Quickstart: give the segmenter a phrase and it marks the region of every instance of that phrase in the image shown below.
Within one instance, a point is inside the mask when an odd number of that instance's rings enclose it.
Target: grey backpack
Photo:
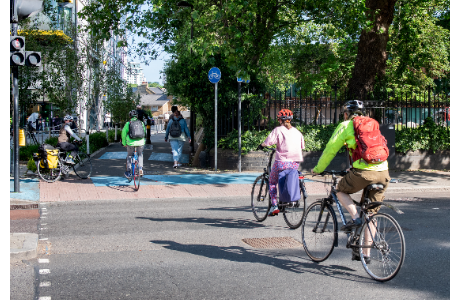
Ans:
[[[181,126],[179,120],[172,119],[172,123],[169,131],[170,135],[175,138],[181,136]]]
[[[143,122],[139,120],[133,120],[135,121],[131,121],[129,125],[129,135],[131,139],[137,139],[144,138],[145,136],[144,128],[143,126]]]

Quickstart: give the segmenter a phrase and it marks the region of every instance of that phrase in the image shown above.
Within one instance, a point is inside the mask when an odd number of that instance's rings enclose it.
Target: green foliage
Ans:
[[[164,87],[160,84],[158,83],[160,82],[149,82],[148,85],[148,87],[155,87],[162,88]]]
[[[310,152],[315,151],[322,151],[325,149],[326,145],[331,137],[338,124],[332,124],[330,125],[305,125],[297,126],[297,129],[302,133],[305,140],[305,147],[304,151]],[[339,152],[345,151],[344,146]]]
[[[49,138],[44,141],[45,144],[49,144],[53,146],[53,147],[57,147],[56,146],[58,143],[58,137],[56,136],[54,137]]]
[[[259,131],[247,131],[242,133],[241,138],[241,150],[242,154],[246,154],[250,151],[255,151],[258,146],[266,139],[270,131],[266,130],[258,132]],[[238,138],[238,131],[236,130],[231,131],[226,137],[219,140],[218,143],[218,147],[225,149],[232,149],[237,152],[239,151]]]
[[[423,125],[416,128],[402,128],[402,130],[396,132],[396,141],[395,146],[396,152],[402,153],[406,153],[407,151],[428,150],[434,153],[439,150],[450,150],[450,136],[447,128],[436,124],[431,117],[427,117]]]
[[[108,131],[108,137],[110,142],[114,141],[115,134],[115,130],[113,127],[112,129]],[[120,141],[121,135],[122,130],[118,129],[117,132],[117,137]]]
[[[98,150],[104,147],[108,146],[108,144],[106,140],[106,133],[104,132],[97,132],[89,135],[89,141],[90,153],[93,153]],[[86,151],[86,141],[84,138],[84,142],[80,148],[80,150],[85,151]]]
[[[37,168],[34,160],[32,159],[34,158],[30,158],[27,163],[27,169],[33,171],[31,172],[36,172],[37,170]]]
[[[39,145],[31,144],[33,145],[28,145],[23,147],[19,147],[19,160],[22,161],[27,161],[31,158],[32,160],[32,157],[33,153],[37,153],[38,151]]]

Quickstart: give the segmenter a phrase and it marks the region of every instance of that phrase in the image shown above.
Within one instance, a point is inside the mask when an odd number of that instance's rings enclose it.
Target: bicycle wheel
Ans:
[[[44,181],[52,183],[59,179],[61,175],[61,171],[60,164],[59,160],[58,160],[56,168],[49,169],[47,168],[41,168],[40,163],[40,161],[37,165],[37,171],[41,179],[45,180]]]
[[[73,167],[74,171],[79,178],[84,179],[90,178],[89,177],[92,171],[92,166],[90,158],[90,156],[83,152],[79,152],[74,158],[75,165]]]
[[[405,255],[405,242],[403,233],[397,221],[390,215],[382,213],[378,213],[370,217],[369,224],[366,220],[362,228],[359,243],[360,246],[359,251],[362,264],[367,273],[374,279],[378,281],[387,281],[395,277],[399,271],[404,261]]]
[[[302,241],[305,252],[314,262],[321,262],[325,260],[330,256],[334,249],[335,242],[337,237],[337,222],[335,213],[331,206],[327,204],[321,212],[322,202],[318,201],[311,204],[306,211],[305,217],[302,228]]]
[[[306,202],[306,200],[303,193],[302,192],[301,199],[298,199],[300,200],[289,205],[284,208],[283,216],[286,223],[291,229],[296,229],[301,225],[303,220]]]
[[[133,175],[134,183],[136,191],[139,190],[140,184],[140,176],[139,171],[138,160],[135,160],[133,167],[132,166],[133,171]]]
[[[252,210],[255,217],[257,221],[262,222],[267,218],[270,207],[269,184],[268,180],[264,174],[256,178],[252,188],[251,201]]]

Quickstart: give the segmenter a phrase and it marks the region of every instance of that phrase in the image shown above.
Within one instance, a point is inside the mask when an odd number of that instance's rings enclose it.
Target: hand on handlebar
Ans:
[[[265,148],[261,145],[262,144],[258,145],[257,150],[262,150]]]
[[[314,169],[311,169],[311,172],[313,176],[321,175],[318,173],[314,172]]]

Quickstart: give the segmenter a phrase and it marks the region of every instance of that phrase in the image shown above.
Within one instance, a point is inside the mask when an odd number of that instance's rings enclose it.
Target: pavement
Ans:
[[[20,193],[14,193],[14,179],[10,176],[10,202],[11,220],[25,219],[32,220],[39,220],[41,214],[45,209],[45,203],[68,201],[83,201],[132,199],[179,198],[189,199],[197,198],[240,197],[251,194],[252,184],[257,176],[261,174],[263,170],[256,172],[215,171],[211,169],[201,169],[188,166],[190,146],[186,142],[183,149],[182,167],[173,170],[173,165],[170,144],[164,141],[164,133],[152,135],[152,144],[145,147],[144,154],[144,175],[141,180],[141,186],[139,190],[135,191],[133,182],[129,183],[124,177],[126,150],[121,144],[113,143],[91,155],[93,170],[90,179],[81,180],[72,172],[68,177],[54,183],[42,182],[37,175],[27,170],[25,165],[20,167]],[[450,172],[433,170],[402,170],[390,172],[391,177],[397,182],[389,185],[386,195],[409,192],[420,197],[420,193],[450,191]],[[34,232],[14,232],[11,228],[10,237],[10,261],[26,260],[35,257],[39,238],[38,233]],[[329,186],[329,177],[313,177],[307,174],[305,182],[309,196],[325,195]],[[303,170],[306,175],[309,170]]]

